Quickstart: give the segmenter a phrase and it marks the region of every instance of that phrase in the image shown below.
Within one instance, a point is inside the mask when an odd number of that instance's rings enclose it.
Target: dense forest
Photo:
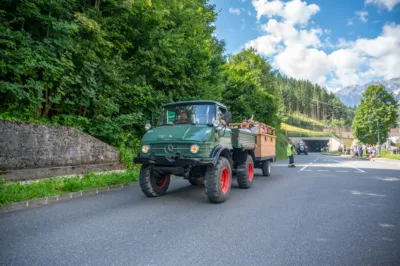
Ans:
[[[302,114],[315,120],[322,121],[324,124],[334,126],[351,126],[354,116],[355,108],[350,108],[341,102],[339,98],[332,93],[321,87],[317,84],[313,84],[309,81],[303,80],[296,80],[292,78],[284,77],[278,73],[275,80],[278,92],[283,103],[282,112],[282,117],[285,117],[284,113],[288,115],[295,114]]]
[[[213,6],[206,0],[62,0],[9,0],[0,2],[0,119],[13,119],[75,126],[115,146],[125,145],[134,147],[143,131],[143,124],[153,119],[157,120],[161,104],[177,100],[210,99],[221,101],[229,107],[236,121],[254,114],[256,119],[277,126],[290,112],[298,112],[320,120],[337,120],[346,125],[351,117],[345,108],[339,108],[311,101],[313,99],[345,107],[335,96],[324,89],[307,81],[299,81],[284,77],[273,70],[267,60],[259,56],[251,48],[233,56],[224,56],[225,43],[216,38],[214,23],[218,14]]]

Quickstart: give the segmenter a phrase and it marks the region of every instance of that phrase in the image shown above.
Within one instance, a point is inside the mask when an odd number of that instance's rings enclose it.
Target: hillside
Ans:
[[[388,91],[393,93],[396,99],[400,100],[400,78],[396,78],[386,81],[373,81],[365,84],[359,85],[353,85],[345,87],[337,91],[335,95],[339,97],[342,102],[348,106],[352,107],[359,104],[362,95],[367,88],[371,85],[378,85],[382,84]]]
[[[340,120],[345,125],[351,122],[351,114],[334,94],[319,86],[308,81],[285,77],[275,71],[268,61],[256,53],[255,49],[245,49],[230,57],[224,56],[225,42],[216,37],[214,23],[218,15],[215,7],[200,0],[182,1],[104,1],[101,5],[88,1],[69,0],[65,1],[28,1],[4,2],[0,17],[1,61],[0,78],[0,120],[28,121],[39,123],[73,126],[115,147],[137,149],[144,131],[144,124],[151,122],[155,126],[163,104],[176,101],[206,99],[219,101],[225,104],[231,112],[234,121],[239,122],[245,117],[255,116],[259,120],[278,128],[283,120],[296,127],[298,118],[298,126],[312,130],[321,130],[322,124],[314,121]]]

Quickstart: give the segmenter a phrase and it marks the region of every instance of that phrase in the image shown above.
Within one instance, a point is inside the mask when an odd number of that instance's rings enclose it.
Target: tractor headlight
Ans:
[[[192,154],[196,154],[199,150],[199,146],[194,144],[195,145],[191,145],[190,147],[190,151]]]
[[[148,153],[150,149],[150,146],[148,145],[143,145],[141,149],[142,152],[144,153]]]

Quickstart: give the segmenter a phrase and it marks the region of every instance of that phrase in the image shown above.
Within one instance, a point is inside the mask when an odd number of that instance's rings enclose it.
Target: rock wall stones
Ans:
[[[38,168],[65,166],[74,166],[94,164],[114,163],[119,161],[120,157],[119,151],[115,148],[91,136],[76,129],[70,127],[6,121],[0,121],[0,169],[4,170]]]

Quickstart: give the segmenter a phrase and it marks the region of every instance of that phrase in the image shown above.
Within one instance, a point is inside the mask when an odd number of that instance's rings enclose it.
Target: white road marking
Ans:
[[[309,165],[305,165],[304,167],[299,170],[302,171],[313,171],[311,170],[305,170],[308,166]],[[315,163],[319,158],[319,157],[314,161]],[[309,163],[310,165],[314,163],[312,162]]]
[[[305,169],[305,167],[306,169],[308,165],[304,166],[304,167],[300,169],[300,171],[304,171]]]
[[[324,172],[329,172],[329,170],[319,170],[317,171]]]
[[[364,173],[366,172],[358,168],[352,166],[346,163],[341,162],[336,160],[331,159],[327,159],[333,161],[340,163],[344,165],[348,165],[347,166],[356,170],[362,173]]]
[[[347,171],[335,171],[338,172],[349,172]]]

